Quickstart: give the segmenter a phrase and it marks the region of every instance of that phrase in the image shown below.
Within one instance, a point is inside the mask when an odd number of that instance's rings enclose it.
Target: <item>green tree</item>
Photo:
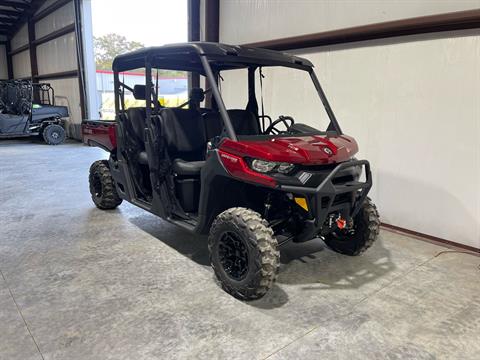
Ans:
[[[113,59],[118,55],[144,47],[142,43],[134,41],[127,41],[126,37],[114,33],[110,33],[99,37],[94,37],[95,56],[96,64],[96,68],[102,70],[112,70],[112,65]]]

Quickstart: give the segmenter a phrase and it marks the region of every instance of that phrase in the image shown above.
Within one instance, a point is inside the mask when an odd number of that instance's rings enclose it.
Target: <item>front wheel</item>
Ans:
[[[120,205],[122,201],[117,192],[114,181],[111,175],[107,160],[101,160],[93,163],[90,168],[89,179],[89,186],[92,199],[97,207],[103,210],[113,209]]]
[[[277,240],[267,222],[256,212],[249,209],[237,207],[226,210],[217,216],[210,229],[209,242],[210,259],[213,270],[223,289],[235,297],[244,300],[252,300],[260,298],[265,295],[274,283],[279,269],[280,257]]]
[[[42,136],[43,136],[45,142],[50,145],[58,145],[64,142],[66,137],[65,131],[63,127],[61,125],[55,124],[50,124],[45,127],[42,132]]]
[[[351,229],[337,230],[325,237],[324,241],[329,248],[339,253],[351,256],[359,255],[367,250],[375,241],[379,233],[380,222],[378,212],[373,202],[367,197],[358,213],[353,220],[353,226]]]

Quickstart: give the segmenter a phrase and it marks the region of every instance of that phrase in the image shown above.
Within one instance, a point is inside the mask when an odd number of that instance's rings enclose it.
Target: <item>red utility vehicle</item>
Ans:
[[[280,263],[279,248],[288,241],[303,242],[320,236],[330,248],[342,254],[358,255],[372,245],[380,230],[377,210],[367,195],[373,183],[368,161],[355,159],[358,148],[354,139],[343,134],[309,61],[300,57],[268,50],[199,42],[147,48],[119,56],[113,61],[116,116],[116,122],[90,121],[83,124],[84,142],[92,146],[99,146],[110,153],[110,160],[96,161],[90,168],[90,189],[94,203],[101,209],[113,209],[125,200],[184,228],[197,233],[208,234],[211,264],[224,290],[241,299],[249,300],[261,297],[270,289],[276,278]],[[267,68],[270,72],[285,69],[307,77],[319,103],[324,108],[328,125],[322,130],[298,122],[291,116],[280,116],[274,121],[265,114],[263,96],[264,72]],[[158,69],[187,71],[205,77],[208,89],[191,88],[188,102],[174,108],[163,107],[159,102]],[[243,69],[247,86],[246,102],[241,109],[228,109],[222,96],[221,83],[230,72]],[[121,81],[121,72],[142,68],[145,72],[145,83],[131,87]],[[146,103],[143,107],[126,108],[124,98],[130,94]],[[310,103],[302,111],[309,114],[310,124],[321,116]]]

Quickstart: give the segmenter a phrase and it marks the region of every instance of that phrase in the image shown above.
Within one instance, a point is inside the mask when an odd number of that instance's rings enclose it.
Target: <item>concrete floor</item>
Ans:
[[[87,180],[89,166],[95,160],[106,156],[103,151],[73,143],[53,147],[25,140],[0,141],[0,359],[183,359],[187,358],[274,359],[436,359],[478,359],[480,351],[480,306],[479,257],[450,251],[445,248],[382,230],[378,243],[363,256],[352,258],[339,255],[325,248],[321,241],[289,246],[282,253],[282,264],[277,284],[269,294],[259,301],[243,303],[227,295],[216,285],[209,265],[205,238],[189,234],[129,204],[123,204],[117,211],[103,212],[96,209],[90,199]]]

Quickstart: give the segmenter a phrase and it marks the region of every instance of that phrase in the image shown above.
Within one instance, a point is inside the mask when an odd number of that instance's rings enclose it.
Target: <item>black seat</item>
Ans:
[[[188,162],[179,158],[177,158],[173,160],[173,169],[176,174],[186,176],[195,176],[200,174],[201,169],[204,165],[206,161],[190,161]]]
[[[147,154],[145,150],[145,137],[144,128],[145,130],[146,109],[143,107],[134,107],[127,109],[127,117],[131,124],[134,134],[135,139],[139,146],[141,150],[138,154],[138,162],[143,165],[148,165],[148,159]]]
[[[258,121],[254,114],[247,110],[241,110],[236,109],[232,110],[227,110],[234,129],[237,135],[258,135],[261,133]],[[204,115],[204,120],[207,138],[208,140],[221,135],[224,127],[223,121],[219,112],[213,112]]]
[[[204,165],[206,140],[205,129],[200,115],[197,111],[190,109],[172,109],[165,108],[160,111],[160,115],[162,119],[162,131],[165,137],[168,151],[173,163],[173,169],[178,175],[191,176],[198,176],[203,165]]]
[[[135,136],[139,139],[144,143],[144,131],[145,127],[146,111],[145,107],[132,107],[126,110],[127,116],[130,122],[135,133]]]

